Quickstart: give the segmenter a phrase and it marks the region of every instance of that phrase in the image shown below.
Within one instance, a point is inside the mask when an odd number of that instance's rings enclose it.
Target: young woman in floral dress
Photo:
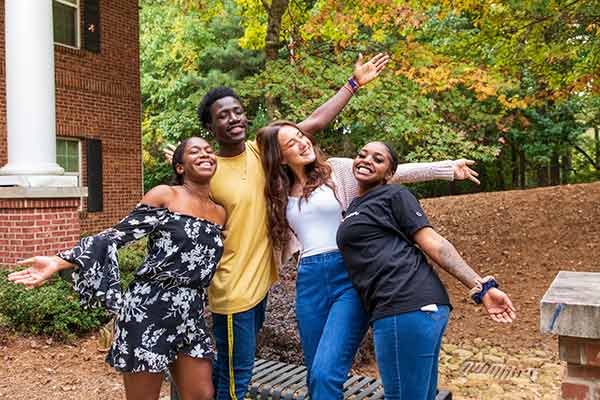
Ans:
[[[117,316],[114,341],[107,357],[107,362],[123,374],[126,393],[128,400],[158,399],[165,371],[170,368],[182,399],[213,399],[212,373],[213,343],[203,317],[206,301],[206,289],[214,274],[223,251],[221,230],[226,218],[224,209],[209,198],[209,183],[216,170],[216,157],[211,147],[204,139],[193,137],[181,143],[175,151],[172,163],[176,182],[174,186],[160,185],[149,191],[134,210],[118,224],[94,236],[83,238],[76,246],[53,257],[37,256],[18,262],[29,268],[8,275],[11,281],[32,288],[42,284],[58,271],[73,268],[74,289],[79,293],[82,305],[86,306],[100,304]],[[148,236],[148,254],[126,291],[122,293],[117,256],[117,248]]]

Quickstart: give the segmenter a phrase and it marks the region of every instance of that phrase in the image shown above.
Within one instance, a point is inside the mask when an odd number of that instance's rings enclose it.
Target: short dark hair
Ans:
[[[225,97],[233,97],[238,100],[241,104],[242,102],[240,96],[231,88],[222,86],[214,88],[207,92],[199,104],[197,110],[197,114],[198,120],[202,127],[206,128],[211,121],[210,108],[214,102],[219,100]]]

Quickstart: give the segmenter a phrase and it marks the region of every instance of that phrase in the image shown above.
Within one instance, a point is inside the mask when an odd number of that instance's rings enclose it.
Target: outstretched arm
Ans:
[[[430,227],[425,227],[416,232],[414,236],[415,241],[423,251],[436,263],[470,289],[476,286],[481,281],[481,277],[466,263],[452,244]],[[482,301],[492,319],[497,322],[511,323],[516,317],[515,309],[509,297],[503,292],[496,288],[490,288],[483,297]]]
[[[451,181],[454,180],[463,180],[468,179],[477,184],[481,183],[477,178],[478,173],[470,168],[476,162],[466,159],[461,159],[457,160],[453,160],[425,163],[408,163],[398,165],[395,175],[388,183],[411,183],[428,181],[438,179]]]
[[[35,287],[39,287],[52,277],[52,275],[62,270],[74,268],[78,268],[78,264],[69,261],[58,256],[36,256],[16,262],[19,265],[28,267],[23,270],[14,272],[8,275],[8,279],[14,283],[21,284],[30,289]],[[98,235],[98,237],[104,236],[108,236],[107,232],[112,231],[120,232],[118,236],[124,242],[134,240],[146,233],[151,229],[153,222],[148,222],[140,220],[135,222],[135,225],[128,226],[129,219],[126,218],[114,227]],[[150,190],[142,199],[142,203],[154,207],[163,207],[172,189],[166,185],[161,185]],[[134,228],[141,228],[129,235],[124,233],[131,231]]]
[[[18,265],[27,266],[28,268],[24,270],[14,272],[8,275],[8,280],[9,280],[17,284],[21,284],[25,286],[29,289],[40,286],[45,282],[52,277],[52,275],[62,270],[67,269],[74,268],[75,264],[68,262],[57,256],[52,256],[48,257],[44,256],[35,256],[30,258],[17,262]]]
[[[298,124],[301,130],[306,133],[312,135],[324,129],[340,112],[349,101],[356,89],[352,88],[349,84],[345,84],[337,93],[326,102],[318,108],[306,119]],[[389,56],[383,53],[379,53],[366,63],[363,63],[361,54],[355,65],[353,72],[353,79],[362,87],[377,77],[384,68],[389,60]]]

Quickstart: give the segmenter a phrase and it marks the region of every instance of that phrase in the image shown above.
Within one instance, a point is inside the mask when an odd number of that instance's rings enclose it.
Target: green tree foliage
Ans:
[[[310,0],[240,0],[216,1],[168,0],[158,1],[142,0],[142,87],[144,98],[145,187],[153,186],[168,173],[158,149],[164,143],[202,132],[195,121],[195,106],[207,89],[219,85],[230,85],[242,95],[254,131],[275,117],[301,121],[343,85],[359,52],[369,55],[385,50],[393,57],[385,73],[367,88],[361,90],[319,140],[330,155],[353,155],[358,146],[373,139],[390,141],[408,161],[466,157],[480,160],[485,189],[552,183],[597,168],[600,154],[597,136],[584,133],[600,125],[593,105],[599,88],[593,78],[598,73],[598,1],[541,1],[509,2],[364,0],[360,1]]]
[[[264,62],[264,56],[259,52],[243,49],[238,44],[238,38],[243,35],[240,19],[232,10],[233,4],[227,3],[221,7],[197,9],[193,7],[182,8],[179,2],[142,0],[140,14],[141,84],[143,108],[144,187],[145,191],[171,176],[171,169],[162,158],[161,149],[167,142],[176,143],[182,138],[204,134],[198,125],[196,115],[196,106],[205,92],[211,88],[220,85],[229,85],[260,70]]]

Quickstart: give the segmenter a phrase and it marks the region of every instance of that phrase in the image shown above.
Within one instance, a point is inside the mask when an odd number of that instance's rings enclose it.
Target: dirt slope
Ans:
[[[515,354],[535,347],[556,354],[556,338],[539,334],[539,301],[558,271],[565,270],[600,272],[600,183],[596,183],[518,191],[479,194],[423,200],[423,205],[436,229],[453,242],[469,263],[483,273],[493,273],[512,298],[518,309],[518,321],[510,326],[492,324],[482,311],[467,301],[464,288],[442,272],[442,278],[448,286],[455,309],[447,332],[446,343],[472,346],[477,336],[483,337],[486,343],[503,348],[506,352]],[[92,335],[71,345],[53,343],[43,338],[25,338],[16,336],[0,328],[0,398],[21,399],[122,399],[123,395],[120,377],[103,363],[103,355],[96,351],[96,341]]]

